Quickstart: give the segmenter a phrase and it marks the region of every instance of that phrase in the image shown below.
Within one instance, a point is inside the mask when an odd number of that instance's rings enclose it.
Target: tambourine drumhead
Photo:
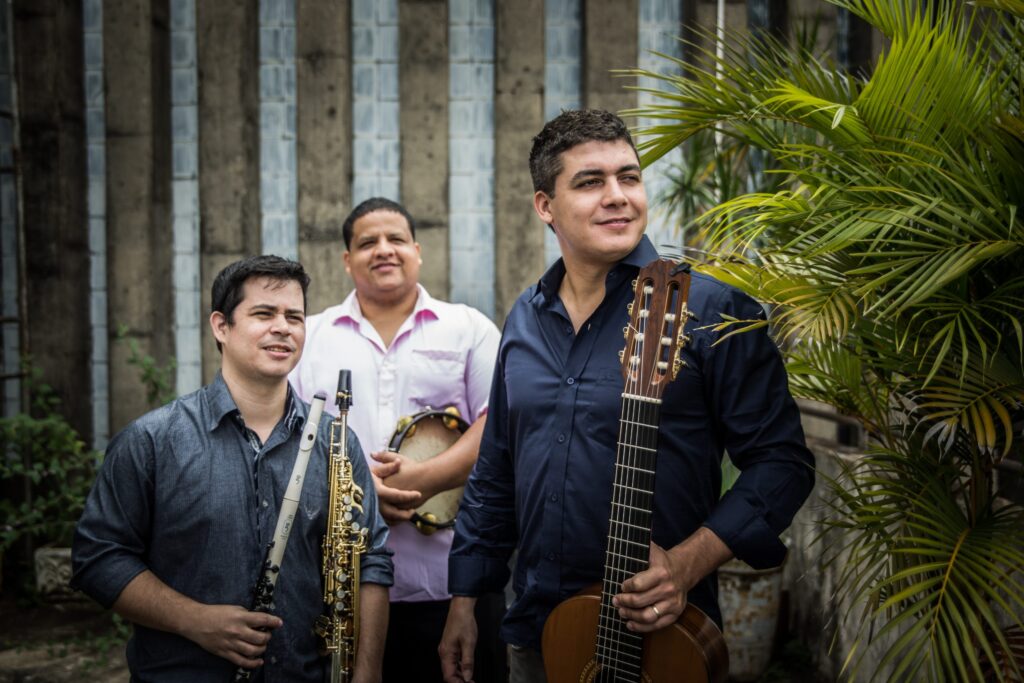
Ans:
[[[457,413],[435,410],[427,410],[401,420],[389,443],[389,449],[418,462],[426,461],[447,449],[468,429],[469,425]],[[426,533],[453,526],[464,487],[457,487],[434,496],[417,509],[413,521],[419,530]]]

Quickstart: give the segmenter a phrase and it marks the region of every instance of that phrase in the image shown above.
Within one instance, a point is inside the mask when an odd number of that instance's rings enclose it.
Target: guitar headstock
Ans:
[[[690,281],[689,269],[673,261],[658,259],[643,267],[634,281],[634,301],[629,305],[630,323],[624,330],[626,344],[620,355],[627,393],[655,399],[660,398],[666,385],[674,379],[684,364],[681,358],[681,350],[690,339],[684,332],[685,321],[693,316],[687,308]]]

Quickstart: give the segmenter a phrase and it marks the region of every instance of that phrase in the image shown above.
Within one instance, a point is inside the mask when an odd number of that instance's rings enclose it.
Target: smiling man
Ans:
[[[489,680],[477,671],[472,653],[478,630],[473,617],[475,597],[503,586],[509,578],[508,559],[518,549],[512,583],[516,596],[501,626],[501,637],[510,644],[511,683],[541,683],[546,679],[539,649],[546,616],[562,601],[603,578],[623,386],[619,357],[638,270],[659,256],[645,236],[648,206],[638,157],[625,123],[609,111],[563,111],[534,138],[530,159],[535,214],[555,231],[562,257],[512,306],[499,349],[487,425],[456,528],[449,568],[452,603],[441,649],[445,681]],[[693,341],[684,349],[685,369],[664,392],[659,432],[649,568],[622,583],[614,600],[629,629],[646,633],[675,622],[689,600],[720,623],[714,569],[734,555],[758,568],[778,565],[786,552],[778,537],[811,490],[812,464],[778,351],[763,331],[727,336],[712,329],[726,318],[763,318],[761,307],[735,289],[696,273],[691,283],[689,306],[701,323],[686,328]],[[743,472],[736,485],[720,502],[720,460],[725,449]]]
[[[221,355],[221,369],[212,383],[139,418],[113,438],[73,539],[74,585],[135,624],[126,653],[133,680],[165,682],[228,681],[236,667],[262,668],[252,680],[324,681],[327,660],[319,656],[312,625],[322,606],[321,547],[328,512],[327,465],[329,419],[321,419],[318,440],[309,463],[299,505],[275,588],[273,615],[247,611],[296,457],[309,408],[290,389],[286,377],[299,360],[305,336],[305,294],[309,280],[300,264],[273,256],[257,256],[233,263],[220,272],[213,285],[210,324]],[[360,651],[352,680],[371,683],[379,680],[383,637],[387,619],[387,587],[392,581],[392,564],[385,546],[387,528],[379,514],[369,472],[353,433],[347,436],[356,480],[365,490],[363,524],[370,530],[367,553],[362,556]]]
[[[381,510],[391,529],[388,546],[394,551],[395,581],[390,593],[391,607],[384,666],[384,683],[440,682],[441,674],[437,651],[449,604],[447,588],[447,558],[453,534],[449,528],[424,535],[410,521],[414,510],[437,493],[463,485],[475,461],[484,424],[499,333],[492,322],[475,309],[434,299],[418,282],[422,252],[415,238],[415,222],[402,205],[384,198],[370,198],[354,208],[342,226],[346,249],[342,261],[356,288],[342,303],[308,319],[307,352],[291,376],[292,385],[305,400],[320,390],[331,390],[339,368],[352,369],[353,402],[348,421],[372,460]],[[430,409],[438,410],[454,407],[471,426],[451,447],[421,463],[386,451],[399,419]],[[495,637],[480,641],[481,672],[497,671],[489,680],[503,676],[504,657]],[[503,608],[502,595],[493,594],[479,604],[480,617],[495,628]]]

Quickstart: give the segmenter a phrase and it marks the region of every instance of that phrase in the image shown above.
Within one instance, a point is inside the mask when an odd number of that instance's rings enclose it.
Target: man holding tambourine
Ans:
[[[447,510],[453,509],[451,491],[460,489],[475,463],[486,412],[499,334],[493,323],[476,309],[435,299],[418,283],[421,256],[413,219],[400,204],[375,197],[358,205],[344,222],[344,263],[356,289],[341,303],[307,319],[306,351],[289,379],[301,398],[309,400],[317,391],[332,392],[330,383],[341,367],[351,368],[354,400],[348,420],[370,458],[382,514],[391,527],[388,545],[394,552],[395,582],[390,593],[391,604],[383,681],[441,681],[437,648],[443,631],[450,596],[447,591],[447,558],[452,538]],[[477,652],[485,667],[494,659],[495,681],[504,675],[504,652],[495,639]],[[478,615],[496,624],[503,606],[503,596],[496,596]]]

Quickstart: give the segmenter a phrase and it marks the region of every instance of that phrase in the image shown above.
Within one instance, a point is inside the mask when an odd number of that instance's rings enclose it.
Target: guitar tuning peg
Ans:
[[[686,362],[681,359],[678,350],[677,350],[673,359],[672,373],[671,374],[673,380],[676,378],[681,369],[687,366]]]
[[[681,347],[688,345],[692,341],[690,335],[684,334],[681,329],[677,339],[678,341],[678,345]]]
[[[634,290],[635,290],[638,282],[638,279],[634,279],[631,281],[631,285]]]
[[[623,329],[623,333],[624,339],[628,339],[629,333],[629,327],[624,325]]]
[[[621,363],[624,359],[624,357],[625,349],[623,349],[618,352],[618,356]]]
[[[633,302],[630,302],[627,306],[627,311],[628,315],[632,316],[633,308]]]

